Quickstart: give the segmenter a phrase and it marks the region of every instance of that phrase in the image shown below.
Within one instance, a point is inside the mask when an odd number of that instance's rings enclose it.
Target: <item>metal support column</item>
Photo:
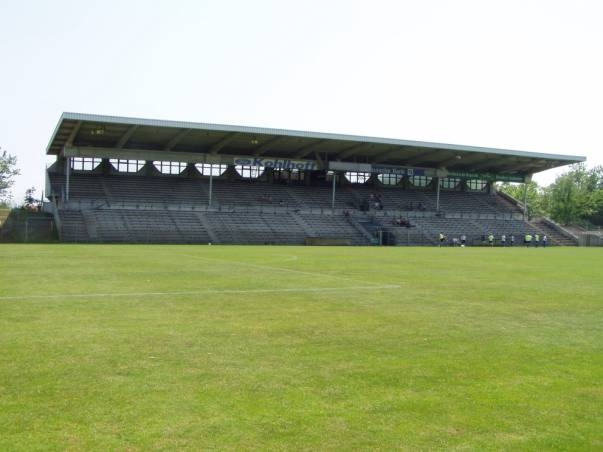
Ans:
[[[336,172],[333,172],[332,177],[332,209],[335,209],[335,199],[336,183],[336,179],[337,175]]]
[[[68,202],[69,200],[70,179],[70,167],[71,157],[67,157],[66,159],[65,166],[66,179],[65,180],[65,201]]]
[[[528,216],[527,203],[527,191],[528,193],[527,187],[527,183],[524,182],[524,191],[523,210],[523,217],[524,221],[527,221]]]
[[[212,205],[212,198],[213,180],[213,169],[210,170],[209,187],[209,192],[208,196],[209,196],[208,202],[208,206],[211,207]]]
[[[436,212],[439,212],[440,210],[440,206],[439,208],[440,202],[440,178],[438,177],[436,177],[437,188],[436,189]]]

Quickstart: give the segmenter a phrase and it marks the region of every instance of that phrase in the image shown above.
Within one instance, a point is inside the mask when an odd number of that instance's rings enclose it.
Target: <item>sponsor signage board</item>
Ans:
[[[451,177],[466,179],[482,180],[491,181],[514,182],[524,182],[528,179],[522,175],[500,174],[496,173],[486,173],[466,171],[454,171],[448,170],[448,176]]]
[[[252,157],[238,157],[233,160],[234,165],[249,166],[261,167],[285,170],[292,170],[294,169],[302,171],[307,170],[318,170],[318,162],[311,160],[297,160],[274,158]]]
[[[336,161],[330,161],[329,164],[329,170],[336,171],[341,171],[362,172],[371,172],[371,164],[363,163],[340,162]]]
[[[390,174],[413,177],[414,176],[430,176],[435,174],[435,171],[422,168],[403,167],[388,165],[377,165],[373,164],[372,167],[371,172],[375,173],[384,174]]]
[[[370,173],[387,174],[393,174],[403,176],[435,176],[437,171],[433,169],[406,167],[390,165],[383,165],[363,163],[339,162],[329,162],[329,169],[335,171],[345,171]]]

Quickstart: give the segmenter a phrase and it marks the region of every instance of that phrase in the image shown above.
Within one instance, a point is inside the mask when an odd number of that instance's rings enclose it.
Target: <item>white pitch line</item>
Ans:
[[[362,283],[368,285],[375,284],[375,288],[379,284],[368,281],[363,281],[347,277],[322,273],[313,272],[279,267],[275,267],[267,265],[250,263],[239,261],[233,261],[189,254],[187,256],[205,260],[218,262],[230,265],[238,265],[265,270],[277,271],[316,277],[335,279],[348,282]]]
[[[380,285],[378,286],[359,286],[337,287],[314,287],[292,288],[262,289],[211,289],[196,291],[162,292],[142,292],[120,293],[91,293],[69,294],[49,294],[31,295],[9,296],[1,296],[0,300],[52,299],[71,298],[99,298],[122,297],[164,296],[218,294],[233,294],[276,293],[315,292],[334,292],[339,291],[362,290],[398,289],[402,286],[396,285]]]

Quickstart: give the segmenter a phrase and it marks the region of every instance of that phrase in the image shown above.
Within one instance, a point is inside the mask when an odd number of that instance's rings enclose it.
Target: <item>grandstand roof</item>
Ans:
[[[314,159],[322,164],[334,161],[430,168],[443,168],[457,172],[463,171],[522,176],[560,166],[585,161],[585,157],[449,144],[326,133],[239,126],[107,116],[76,113],[63,113],[47,147],[47,154],[59,155],[68,147],[111,152],[128,151],[128,155],[140,155],[139,159],[145,159],[145,151],[150,155],[177,156],[181,153],[229,156],[256,156],[289,159]]]

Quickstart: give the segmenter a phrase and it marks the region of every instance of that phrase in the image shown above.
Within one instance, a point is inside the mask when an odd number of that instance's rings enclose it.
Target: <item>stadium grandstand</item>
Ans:
[[[436,245],[440,233],[450,241],[465,236],[468,245],[483,244],[488,235],[514,237],[518,246],[526,233],[548,235],[550,245],[576,244],[575,238],[548,219],[529,219],[525,203],[496,191],[496,181],[527,183],[536,172],[586,160],[582,157],[380,138],[262,128],[63,113],[45,151],[57,159],[46,170],[46,211],[52,213],[62,242],[139,243],[289,244],[394,245]]]

